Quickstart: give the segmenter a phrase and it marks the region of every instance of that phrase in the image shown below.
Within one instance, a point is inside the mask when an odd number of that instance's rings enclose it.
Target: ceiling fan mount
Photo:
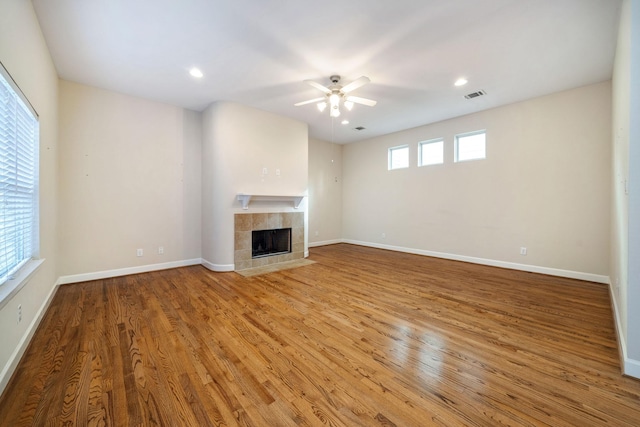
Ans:
[[[365,76],[359,78],[344,86],[340,84],[341,77],[338,75],[331,75],[330,78],[331,83],[328,87],[311,80],[305,80],[306,83],[323,92],[325,96],[297,103],[294,106],[299,106],[314,103],[316,103],[318,108],[322,112],[329,104],[331,117],[340,117],[340,102],[350,111],[353,107],[354,103],[370,106],[375,106],[377,102],[373,100],[353,96],[349,95],[350,92],[370,82],[369,78]]]

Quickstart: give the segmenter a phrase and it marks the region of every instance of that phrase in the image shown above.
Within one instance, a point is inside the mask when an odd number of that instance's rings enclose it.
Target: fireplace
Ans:
[[[304,212],[271,212],[269,213],[235,213],[234,218],[234,267],[237,271],[295,260],[304,258]],[[280,248],[275,250],[276,254],[259,254],[257,257],[254,253],[254,231],[274,230],[275,229],[289,229],[289,236],[281,239],[290,246],[286,249]],[[260,247],[265,248],[268,243],[261,243]],[[280,243],[278,236],[276,243]]]
[[[255,258],[291,253],[291,228],[281,228],[279,229],[257,230],[252,230],[252,259]]]

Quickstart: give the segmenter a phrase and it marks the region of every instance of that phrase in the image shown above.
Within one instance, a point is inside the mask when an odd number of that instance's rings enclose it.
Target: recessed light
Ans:
[[[192,68],[191,70],[190,68],[189,74],[193,77],[197,78],[201,78],[203,77],[203,73],[200,69],[196,68]]]
[[[468,83],[468,80],[465,78],[459,78],[459,79],[455,81],[454,85],[457,86],[463,86]]]
[[[342,121],[341,124],[345,125],[349,124],[349,121],[345,119],[345,120]]]

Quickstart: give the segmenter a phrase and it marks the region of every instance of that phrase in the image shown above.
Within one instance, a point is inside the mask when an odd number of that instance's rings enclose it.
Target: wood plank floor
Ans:
[[[507,426],[640,426],[640,381],[621,376],[607,286],[605,285],[341,244],[311,249],[312,265],[250,278],[233,273],[213,273],[199,266],[61,286],[0,402],[1,426],[55,425],[132,426]]]

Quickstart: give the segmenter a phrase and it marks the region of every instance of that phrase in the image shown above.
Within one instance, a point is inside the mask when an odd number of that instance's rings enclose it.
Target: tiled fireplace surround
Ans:
[[[235,270],[237,271],[304,258],[304,212],[277,212],[275,213],[243,213],[234,215],[234,228],[235,234],[234,243],[235,247],[234,258]],[[252,259],[251,255],[252,235],[253,230],[277,229],[278,228],[292,228],[292,251],[291,253]]]

